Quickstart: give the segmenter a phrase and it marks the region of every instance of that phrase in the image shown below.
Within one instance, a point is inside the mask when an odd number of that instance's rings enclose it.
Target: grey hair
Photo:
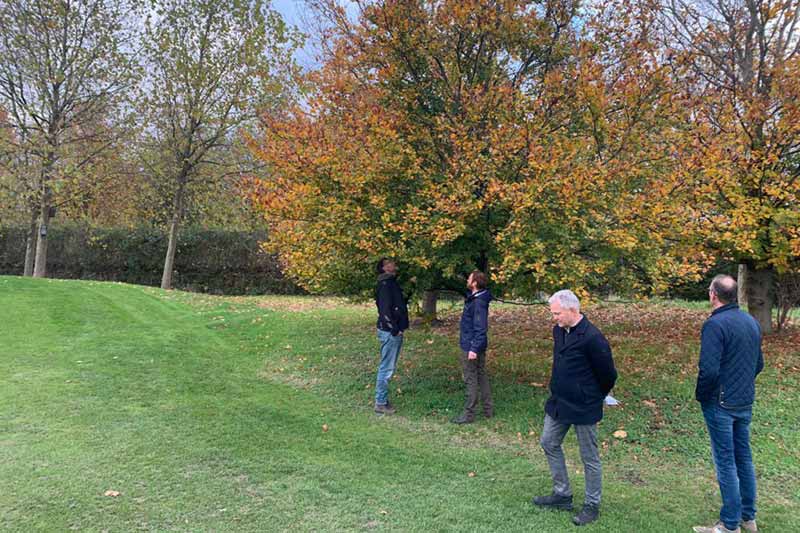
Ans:
[[[569,309],[573,309],[576,311],[580,311],[580,302],[578,298],[571,290],[566,289],[558,291],[551,296],[547,302],[551,304],[558,301],[563,308]]]

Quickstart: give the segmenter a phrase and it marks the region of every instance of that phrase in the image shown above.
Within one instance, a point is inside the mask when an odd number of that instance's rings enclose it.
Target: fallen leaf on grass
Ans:
[[[116,497],[120,496],[121,493],[119,491],[111,490],[107,490],[106,492],[105,490],[104,496],[111,497]]]
[[[623,439],[627,438],[627,432],[623,430],[618,430],[613,433],[614,437],[618,439]]]
[[[472,477],[471,478],[476,476],[475,472],[469,472],[468,475],[468,477]]]
[[[329,426],[327,424],[323,424],[322,428],[323,432],[327,432],[329,430]]]

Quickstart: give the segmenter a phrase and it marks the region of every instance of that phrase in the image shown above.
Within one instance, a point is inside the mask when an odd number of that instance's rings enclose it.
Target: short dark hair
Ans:
[[[735,279],[729,275],[721,274],[714,277],[711,283],[709,290],[714,293],[722,304],[736,303],[738,296],[738,285]]]
[[[392,261],[392,259],[387,257],[381,257],[383,258],[379,259],[376,265],[376,273],[379,275],[383,273],[384,273],[384,267],[385,263]]]
[[[488,279],[487,275],[483,272],[478,270],[474,270],[471,274],[473,281],[478,289],[482,290],[487,288],[488,284]]]

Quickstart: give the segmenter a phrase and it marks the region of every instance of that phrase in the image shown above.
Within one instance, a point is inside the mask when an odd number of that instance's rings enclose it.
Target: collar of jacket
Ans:
[[[379,282],[396,277],[395,276],[394,274],[385,273],[385,272],[378,275],[378,280]]]
[[[489,298],[490,302],[493,298],[487,289],[482,289],[474,293],[470,293],[465,297],[466,302],[476,299],[480,297]]]
[[[578,323],[574,326],[570,328],[570,332],[574,332],[576,333],[583,334],[585,331],[588,324],[588,320],[585,315],[582,314],[580,319]],[[566,330],[566,328],[562,328],[561,326],[557,326],[563,330]]]
[[[739,307],[737,303],[730,303],[722,306],[712,311],[711,316],[713,316],[719,313],[734,309],[739,309]]]
[[[582,317],[578,324],[572,328],[570,334],[568,334],[563,342],[559,351],[574,343],[579,337],[584,335],[588,327],[589,322],[585,315],[582,315]],[[561,332],[565,332],[566,330],[560,326],[556,326]]]

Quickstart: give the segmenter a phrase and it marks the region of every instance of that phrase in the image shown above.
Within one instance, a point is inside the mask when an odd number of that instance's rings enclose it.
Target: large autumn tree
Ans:
[[[797,268],[800,251],[800,32],[800,2],[763,0],[671,0],[645,6],[659,21],[657,37],[663,52],[663,62],[672,67],[676,99],[681,102],[684,135],[677,153],[681,166],[664,177],[672,192],[664,197],[664,208],[679,214],[686,224],[681,238],[706,251],[747,265],[747,302],[750,313],[758,320],[764,332],[771,332],[775,275]]]
[[[439,287],[475,267],[491,270],[508,291],[524,296],[562,286],[623,291],[660,289],[695,265],[684,255],[663,253],[678,246],[653,238],[656,229],[636,220],[650,218],[649,205],[637,194],[654,181],[669,151],[669,140],[650,143],[652,126],[668,131],[671,101],[665,94],[660,67],[652,60],[652,49],[627,54],[625,45],[642,39],[635,33],[604,36],[616,44],[612,54],[594,43],[605,26],[577,23],[578,4],[560,0],[535,5],[521,1],[428,1],[365,2],[356,21],[334,1],[313,2],[331,24],[324,66],[309,79],[312,90],[306,105],[282,115],[266,115],[263,137],[253,141],[254,152],[269,165],[269,174],[255,181],[253,197],[272,229],[267,248],[280,254],[289,273],[311,290],[360,291],[371,287],[370,261],[386,253],[401,258],[417,291]],[[648,19],[635,27],[640,31],[653,22]],[[601,22],[602,12],[591,16]]]

